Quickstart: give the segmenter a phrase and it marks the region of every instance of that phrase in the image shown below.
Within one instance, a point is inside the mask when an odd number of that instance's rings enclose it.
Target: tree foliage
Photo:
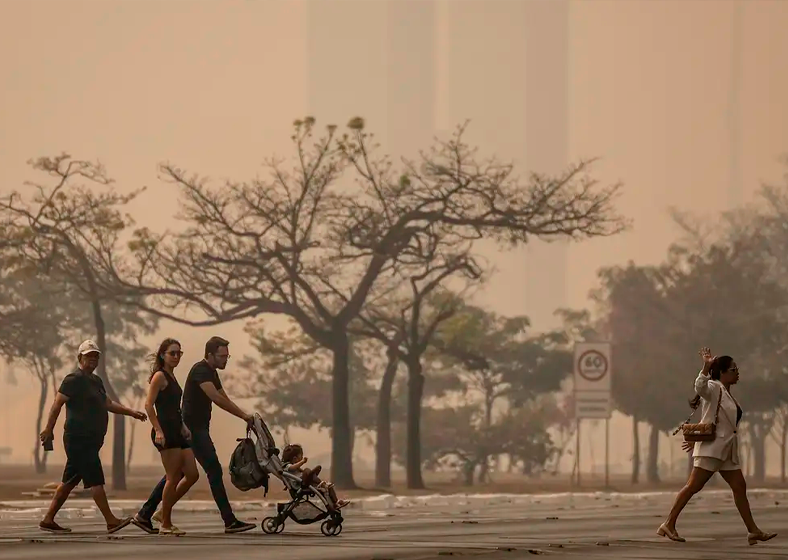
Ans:
[[[96,373],[103,378],[109,397],[116,400],[136,382],[136,367],[131,371],[130,361],[140,356],[134,344],[137,335],[156,331],[156,320],[141,319],[138,308],[122,309],[110,282],[114,277],[107,274],[107,270],[128,269],[123,248],[126,234],[134,223],[124,211],[125,206],[139,194],[140,190],[119,195],[102,164],[73,158],[66,153],[55,157],[43,157],[30,161],[32,169],[48,179],[43,182],[27,182],[22,189],[0,198],[0,228],[4,234],[1,246],[5,263],[13,270],[21,270],[47,282],[69,301],[57,302],[61,306],[69,304],[69,331],[77,340],[93,336],[105,354],[100,363]],[[113,424],[113,486],[120,490],[125,488],[125,422],[119,421]],[[140,303],[140,295],[124,291],[127,302]],[[119,371],[122,375],[107,376],[108,367]]]
[[[296,324],[283,331],[267,331],[262,320],[248,323],[245,329],[256,352],[251,356],[245,356],[240,365],[242,373],[231,378],[239,394],[258,399],[258,409],[264,411],[267,421],[274,427],[285,430],[290,427],[332,429],[331,394],[331,354],[303,334]],[[351,422],[355,430],[367,431],[375,429],[376,372],[381,362],[378,349],[362,340],[354,340],[351,346]]]

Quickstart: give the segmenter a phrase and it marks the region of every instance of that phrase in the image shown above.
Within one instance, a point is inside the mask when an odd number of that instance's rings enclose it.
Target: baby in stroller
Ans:
[[[318,476],[322,468],[319,465],[314,469],[303,468],[307,461],[303,453],[303,447],[298,444],[291,444],[286,446],[282,452],[282,470],[295,474],[301,475],[302,483],[307,486],[313,485],[326,495],[327,495],[329,504],[333,509],[341,509],[350,503],[349,500],[339,500],[333,484],[329,482],[321,480]]]
[[[288,446],[281,455],[272,435],[259,413],[255,414],[246,438],[239,439],[239,444],[232,456],[229,469],[233,485],[244,491],[263,486],[267,493],[269,474],[283,483],[290,497],[290,501],[277,503],[275,516],[267,517],[261,523],[262,530],[267,534],[281,533],[284,529],[286,520],[289,519],[300,525],[322,522],[320,529],[324,536],[338,536],[342,531],[343,519],[340,508],[350,502],[338,500],[331,484],[324,483],[317,478],[321,468],[304,469],[303,449],[299,446]],[[287,461],[287,467],[283,463],[283,459]]]

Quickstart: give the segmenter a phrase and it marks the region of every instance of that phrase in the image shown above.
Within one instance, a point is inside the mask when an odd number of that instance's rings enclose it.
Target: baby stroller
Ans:
[[[272,475],[282,481],[291,498],[288,503],[278,503],[276,516],[263,518],[261,528],[265,534],[277,534],[283,532],[287,517],[302,526],[322,521],[321,531],[324,536],[338,536],[342,530],[343,517],[338,509],[332,509],[328,498],[323,491],[308,480],[304,484],[302,477],[283,470],[278,448],[270,431],[260,415],[256,413],[248,431],[247,438],[238,440],[239,444],[232,456],[229,469],[233,484],[243,491],[264,486],[267,494],[269,476]]]

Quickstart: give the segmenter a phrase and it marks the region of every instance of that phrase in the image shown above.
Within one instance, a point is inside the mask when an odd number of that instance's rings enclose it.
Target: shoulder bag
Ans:
[[[675,435],[680,431],[683,433],[684,441],[689,442],[702,442],[713,441],[716,437],[716,427],[718,420],[722,397],[722,388],[720,388],[720,393],[715,413],[714,423],[688,423],[699,406],[695,408],[685,422],[680,425],[673,435]]]

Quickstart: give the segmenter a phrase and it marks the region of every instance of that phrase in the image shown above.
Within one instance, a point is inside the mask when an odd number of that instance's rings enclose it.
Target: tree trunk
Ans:
[[[656,483],[660,482],[659,471],[659,431],[656,427],[652,425],[649,437],[649,450],[647,462],[647,479],[649,483]]]
[[[465,487],[471,487],[474,483],[475,469],[476,465],[475,462],[469,461],[463,462],[463,479]]]
[[[114,415],[112,424],[113,428],[112,469],[112,485],[115,490],[126,490],[125,466],[126,462],[125,433],[125,417],[118,415]],[[95,290],[91,301],[97,337],[97,343],[102,353],[97,369],[97,375],[102,379],[109,398],[115,402],[119,402],[119,398],[108,378],[106,371],[107,354],[106,331],[100,301],[95,295]]]
[[[740,455],[744,455],[745,466],[744,473],[746,478],[749,479],[752,475],[753,458],[752,457],[752,438],[751,429],[748,425],[747,430],[747,439],[746,443],[742,444],[740,448]]]
[[[786,481],[786,446],[788,443],[788,419],[783,411],[783,419],[781,429],[780,449],[781,455],[781,482],[784,484]]]
[[[395,380],[399,362],[395,352],[388,351],[388,360],[381,384],[379,394],[377,416],[376,439],[376,457],[375,484],[379,487],[391,487],[391,405],[393,386]]]
[[[421,411],[425,379],[423,375],[420,359],[413,359],[408,361],[408,381],[407,385],[408,391],[407,403],[406,470],[407,488],[412,489],[424,489],[424,484],[421,469],[421,442],[420,429]]]
[[[131,463],[133,458],[134,444],[134,438],[136,423],[131,423],[129,443],[126,460],[125,470],[127,474],[131,474]]]
[[[42,430],[44,410],[48,394],[48,378],[44,375],[39,374],[40,390],[36,423],[36,427],[34,451],[34,458],[35,472],[41,474],[46,472],[47,454],[43,450],[39,436]]]
[[[355,449],[355,445],[357,434],[357,432],[355,428],[351,426],[350,435],[350,448],[351,458],[354,458]]]
[[[135,439],[135,430],[137,425],[136,421],[131,423],[129,438],[129,443],[126,461],[126,473],[129,474],[131,473],[131,466],[133,455]],[[137,409],[139,408],[141,399],[139,397],[135,402],[133,408]]]
[[[757,482],[764,482],[765,478],[766,456],[765,450],[766,442],[765,431],[761,423],[754,423],[751,431],[752,437],[753,465],[753,479]]]
[[[350,385],[349,378],[349,340],[346,332],[334,333],[332,350],[333,354],[332,385],[332,445],[331,472],[332,482],[338,487],[344,489],[356,489],[353,473],[351,431],[349,400]]]
[[[632,467],[631,484],[639,484],[640,466],[640,451],[639,428],[639,420],[636,414],[632,417],[633,431],[633,444]]]
[[[479,473],[477,479],[479,484],[484,484],[490,482],[490,465],[491,457],[484,456],[480,462],[479,469]]]

